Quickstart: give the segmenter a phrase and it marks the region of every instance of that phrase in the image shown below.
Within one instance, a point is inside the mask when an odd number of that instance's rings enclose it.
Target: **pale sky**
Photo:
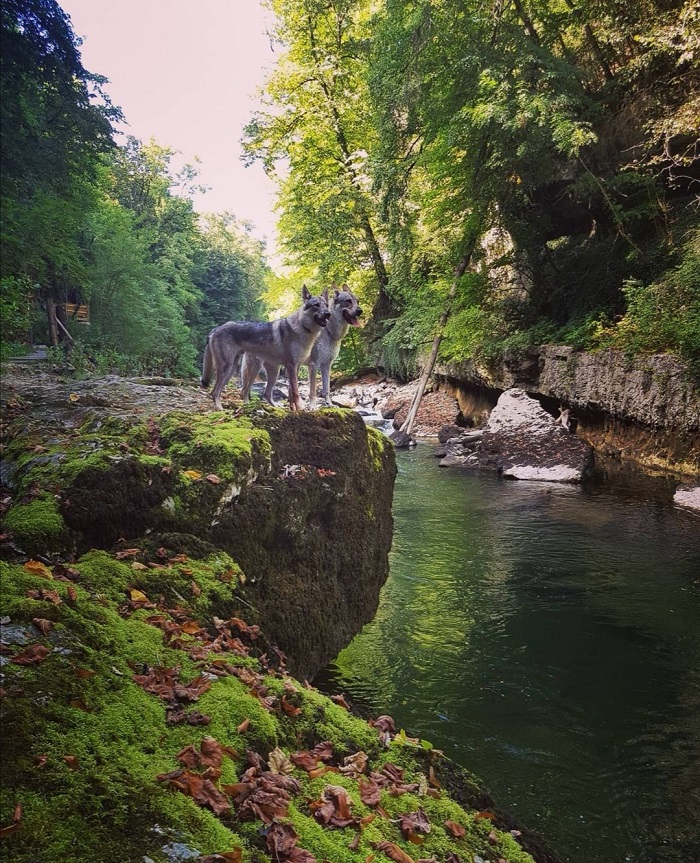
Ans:
[[[200,212],[232,212],[238,219],[253,222],[255,237],[267,239],[268,254],[275,254],[274,188],[258,162],[246,169],[241,160],[240,137],[256,106],[255,92],[277,59],[266,32],[274,18],[257,0],[58,0],[62,8],[70,16],[76,35],[84,40],[80,52],[85,69],[110,79],[105,89],[115,105],[121,107],[128,125],[120,128],[146,142],[153,136],[159,144],[181,151],[184,161],[201,158],[199,181],[211,188],[206,194],[195,196],[195,208]]]

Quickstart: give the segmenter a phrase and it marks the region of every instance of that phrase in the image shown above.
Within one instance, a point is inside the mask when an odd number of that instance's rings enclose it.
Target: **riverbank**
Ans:
[[[261,860],[347,863],[358,860],[497,860],[532,863],[524,835],[496,810],[473,808],[485,800],[476,779],[450,765],[429,741],[411,737],[384,714],[368,722],[351,715],[342,697],[326,698],[303,680],[336,653],[374,612],[391,536],[392,447],[353,412],[334,410],[295,416],[257,404],[217,414],[197,389],[170,381],[110,378],[79,381],[26,370],[3,375],[2,674],[3,773],[0,800],[1,840],[18,863],[42,857],[60,863],[93,863],[97,859],[250,863]],[[462,785],[461,805],[449,789]]]

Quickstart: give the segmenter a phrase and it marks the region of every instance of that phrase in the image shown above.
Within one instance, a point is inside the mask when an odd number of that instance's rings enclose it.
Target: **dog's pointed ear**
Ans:
[[[328,291],[328,287],[326,287],[323,292],[321,296],[325,299],[326,304],[328,303],[329,299]]]
[[[303,284],[302,291],[302,298],[305,302],[309,300],[311,296],[311,294],[308,289],[306,285],[307,284]]]
[[[340,295],[340,290],[337,289],[337,287],[334,291],[334,299],[336,299],[337,300]]]
[[[346,283],[344,284],[343,284],[341,289],[342,291],[351,292],[349,287]]]

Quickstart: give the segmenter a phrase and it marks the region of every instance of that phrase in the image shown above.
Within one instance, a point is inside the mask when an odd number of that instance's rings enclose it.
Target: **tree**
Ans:
[[[321,281],[347,281],[350,272],[371,269],[375,278],[373,297],[377,310],[386,315],[391,307],[382,231],[372,181],[368,152],[373,149],[375,137],[367,108],[368,97],[365,77],[371,33],[371,3],[366,0],[300,0],[274,0],[272,6],[279,19],[274,37],[286,50],[266,88],[267,111],[257,112],[246,129],[244,147],[250,158],[260,158],[269,173],[274,174],[282,162],[279,206],[281,213],[279,225],[282,242],[296,266],[316,266]]]
[[[105,80],[86,71],[81,63],[77,40],[66,15],[54,0],[7,0],[0,10],[0,73],[2,89],[0,104],[0,131],[2,170],[0,197],[3,228],[0,243],[0,271],[6,288],[15,280],[38,287],[40,296],[59,301],[82,274],[79,239],[83,215],[95,204],[93,185],[101,154],[113,147],[111,121],[120,116],[100,89]],[[34,290],[24,291],[25,301],[32,302]],[[17,313],[26,319],[29,310],[17,308]]]

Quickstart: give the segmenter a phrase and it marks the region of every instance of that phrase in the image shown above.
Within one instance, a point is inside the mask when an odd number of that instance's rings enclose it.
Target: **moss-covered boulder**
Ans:
[[[111,860],[132,863],[190,860],[212,863],[301,860],[305,863],[432,860],[442,863],[479,859],[533,863],[497,813],[458,804],[443,788],[454,768],[425,742],[410,739],[385,716],[368,723],[287,674],[276,653],[262,653],[258,628],[246,622],[241,572],[226,554],[218,551],[198,561],[182,553],[147,563],[148,554],[132,548],[116,552],[93,550],[71,564],[0,563],[3,607],[1,701],[3,764],[0,794],[0,837],[6,857],[16,862],[89,863]]]
[[[391,501],[395,468],[392,446],[351,411],[333,410],[293,415],[257,404],[235,412],[201,414],[183,411],[148,417],[87,416],[79,428],[38,428],[17,434],[5,449],[4,462],[14,501],[4,521],[16,549],[31,556],[71,555],[122,544],[156,548],[164,545],[173,555],[195,541],[228,552],[247,572],[249,599],[266,638],[284,650],[295,673],[309,678],[336,655],[375,613],[380,589],[387,576],[392,524]]]

